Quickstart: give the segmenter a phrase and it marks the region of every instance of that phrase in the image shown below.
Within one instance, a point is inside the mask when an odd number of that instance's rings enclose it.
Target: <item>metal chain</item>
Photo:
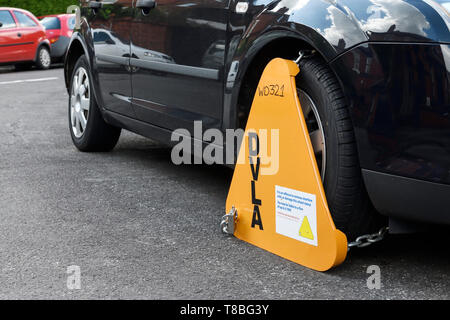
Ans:
[[[352,248],[363,248],[371,245],[378,242],[382,241],[385,237],[389,230],[389,227],[385,226],[380,229],[377,233],[363,235],[356,238],[356,240],[348,243],[348,252]],[[233,235],[235,230],[235,226],[238,218],[238,213],[234,206],[233,206],[229,213],[223,216],[220,226],[222,232],[229,235]]]
[[[384,239],[385,236],[389,230],[389,227],[383,227],[376,233],[363,235],[356,238],[356,240],[348,243],[348,250],[349,250],[354,247],[361,248],[366,247],[372,244],[380,241]]]

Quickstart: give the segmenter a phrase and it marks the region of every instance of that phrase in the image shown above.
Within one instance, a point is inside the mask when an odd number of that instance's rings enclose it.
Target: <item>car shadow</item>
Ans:
[[[373,265],[377,265],[388,270],[405,268],[405,274],[409,275],[412,271],[406,266],[416,266],[412,269],[418,272],[450,277],[450,269],[442,266],[450,266],[450,256],[448,248],[450,241],[450,226],[429,226],[428,231],[414,234],[389,235],[382,241],[365,248],[354,248],[348,254],[345,263],[338,267],[329,271],[329,274],[349,278],[359,278],[368,276],[365,272],[361,273],[360,269]],[[175,177],[176,181],[187,188],[191,188],[199,192],[217,192],[223,195],[223,207],[226,201],[226,197],[233,173],[231,168],[220,165],[174,165],[171,160],[171,148],[154,142],[148,139],[137,136],[130,139],[122,139],[111,155],[130,162],[142,164],[149,168],[158,170],[163,175]],[[352,269],[359,272],[352,273]]]
[[[13,72],[15,71],[15,67],[13,66],[1,66],[0,69],[0,74],[4,73],[8,73]]]
[[[23,69],[16,69],[15,66],[0,66],[0,74],[17,73],[27,72],[34,71],[44,71],[39,69],[34,66],[30,66],[29,68]],[[64,66],[64,64],[60,63],[55,63],[57,64],[52,64],[49,69],[49,70],[63,68]]]
[[[450,242],[450,226],[437,226],[430,226],[429,230],[410,234],[388,234],[384,240],[369,247],[355,249],[350,253],[349,257],[356,259],[371,256],[378,256],[382,255],[387,258],[399,257],[399,258],[412,261],[419,260],[429,261],[439,259],[443,264],[450,265],[450,251],[447,249]]]
[[[233,170],[223,165],[191,164],[186,164],[176,165],[172,162],[171,155],[171,148],[167,146],[133,134],[131,137],[127,131],[127,137],[121,137],[120,141],[112,153],[115,156],[131,162],[136,162],[151,169],[157,168],[162,175],[172,176],[175,174],[177,178],[181,183],[185,183],[187,187],[199,188],[198,192],[204,192],[205,188],[201,185],[206,185],[210,184],[216,191],[218,186],[223,186],[218,190],[222,193],[227,193],[233,174]],[[191,185],[191,181],[197,182]]]

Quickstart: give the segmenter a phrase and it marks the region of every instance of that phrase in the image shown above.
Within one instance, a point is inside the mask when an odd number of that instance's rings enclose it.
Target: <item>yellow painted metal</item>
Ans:
[[[296,90],[295,77],[299,72],[299,68],[294,62],[277,58],[271,61],[265,69],[259,83],[252,106],[226,204],[227,212],[234,206],[238,214],[234,235],[238,238],[299,264],[318,271],[325,271],[344,262],[347,252],[347,240],[345,234],[336,229],[329,210],[320,175],[309,135]]]

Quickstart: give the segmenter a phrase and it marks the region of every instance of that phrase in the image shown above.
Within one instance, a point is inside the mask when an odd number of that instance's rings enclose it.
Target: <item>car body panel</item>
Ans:
[[[15,57],[20,53],[22,40],[18,37],[17,33],[17,25],[14,16],[10,10],[1,10],[0,8],[0,12],[4,20],[3,22],[4,26],[0,30],[0,63],[4,63],[14,61]]]
[[[6,29],[0,28],[0,46],[2,49],[0,55],[0,63],[5,64],[13,64],[18,62],[35,61],[36,59],[37,50],[44,42],[47,46],[49,43],[46,37],[44,28],[40,25],[38,20],[29,12],[25,10],[13,8],[4,8],[0,7],[0,11],[9,11],[13,16],[16,26],[13,28],[8,28]],[[15,12],[25,15],[27,18],[32,20],[35,25],[31,26],[26,26],[20,23],[20,22],[16,16]]]
[[[64,58],[70,42],[70,37],[63,36],[59,36],[58,40],[50,44],[52,49],[51,54],[52,60],[57,60],[55,61],[61,60]]]
[[[344,83],[357,140],[361,166],[366,169],[433,182],[450,184],[450,46],[435,44],[397,44],[374,43],[357,46],[333,62],[333,66]]]
[[[222,115],[223,83],[220,75],[223,71],[225,55],[229,0],[203,0],[185,1],[163,0],[158,2],[157,7],[145,15],[138,9],[134,10],[134,16],[131,28],[131,64],[133,68],[132,78],[133,84],[133,104],[137,115],[140,119],[165,128],[174,129],[181,127],[192,130],[193,121],[202,120],[205,128],[220,128],[222,123]],[[142,56],[142,49],[147,50]],[[195,95],[197,99],[190,99]],[[162,61],[161,56],[166,57]]]
[[[349,16],[353,16],[360,29],[368,35],[369,41],[417,42],[450,42],[450,33],[447,31],[450,24],[450,18],[439,3],[443,3],[448,1],[439,0],[438,2],[425,0],[337,0],[342,8],[349,8]]]
[[[131,105],[132,90],[131,89],[131,72],[129,64],[130,54],[130,30],[132,15],[132,0],[121,0],[102,4],[104,5],[95,13],[85,5],[82,9],[83,16],[86,17],[86,22],[83,26],[84,30],[85,40],[92,51],[95,52],[95,57],[92,62],[92,71],[97,82],[99,103],[107,109],[126,116],[134,117],[135,113]]]

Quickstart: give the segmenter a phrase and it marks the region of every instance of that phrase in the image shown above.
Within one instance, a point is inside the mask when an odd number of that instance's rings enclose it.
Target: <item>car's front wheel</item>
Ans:
[[[374,210],[364,186],[362,178],[353,126],[343,93],[337,80],[333,73],[322,59],[315,57],[301,60],[300,65],[300,72],[296,79],[298,94],[310,135],[319,169],[321,173],[329,207],[337,228],[344,232],[350,240],[360,235],[377,230],[380,226],[380,215]]]
[[[105,122],[97,104],[93,93],[92,80],[89,70],[89,66],[86,58],[83,54],[78,60],[73,70],[70,85],[69,106],[68,110],[69,118],[69,128],[73,143],[81,151],[89,152],[102,151],[111,151],[115,146],[120,136],[121,129],[110,125]]]

